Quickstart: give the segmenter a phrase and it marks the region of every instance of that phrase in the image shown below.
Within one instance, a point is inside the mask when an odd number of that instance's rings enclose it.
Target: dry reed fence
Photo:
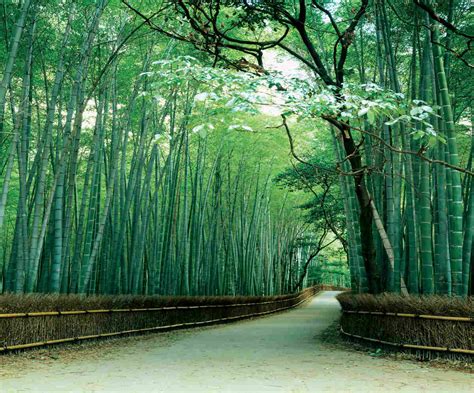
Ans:
[[[94,296],[86,297],[74,295],[52,295],[36,294],[20,295],[8,294],[0,296],[0,352],[10,350],[34,347],[51,344],[139,332],[164,330],[182,327],[188,327],[235,320],[271,313],[297,306],[320,291],[320,287],[315,286],[304,290],[297,294],[267,297],[165,297],[139,296]]]
[[[337,296],[344,312],[341,318],[341,331],[348,336],[398,349],[413,351],[425,358],[436,357],[443,353],[450,357],[471,359],[474,354],[474,297],[463,299],[444,296],[402,296],[390,294],[374,295],[355,295],[344,293]]]

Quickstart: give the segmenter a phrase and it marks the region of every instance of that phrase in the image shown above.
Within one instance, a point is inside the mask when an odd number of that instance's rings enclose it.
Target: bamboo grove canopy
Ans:
[[[355,292],[397,292],[465,296],[473,293],[474,195],[472,163],[474,152],[471,42],[474,36],[471,4],[464,0],[443,2],[384,0],[317,1],[173,0],[131,2],[115,0],[79,1],[12,0],[3,2],[0,47],[1,66],[0,103],[0,291],[105,294],[232,295],[273,295],[295,291],[308,284],[308,272],[320,280],[350,284]]]

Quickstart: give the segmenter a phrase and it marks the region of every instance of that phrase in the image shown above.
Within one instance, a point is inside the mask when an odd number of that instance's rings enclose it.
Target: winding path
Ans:
[[[104,348],[99,356],[90,353],[93,347],[79,349],[80,356],[70,359],[59,359],[46,364],[28,359],[21,359],[21,367],[17,363],[0,365],[0,392],[7,392],[190,392],[385,392],[474,392],[474,375],[455,371],[436,369],[412,362],[370,357],[365,354],[329,347],[317,338],[339,315],[339,307],[334,297],[337,292],[325,292],[316,297],[306,306],[276,315],[233,324],[144,336],[135,340],[126,340]]]

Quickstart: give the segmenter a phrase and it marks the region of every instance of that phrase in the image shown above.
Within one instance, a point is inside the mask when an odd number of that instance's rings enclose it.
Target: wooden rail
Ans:
[[[423,350],[433,351],[440,352],[446,352],[460,354],[474,355],[474,350],[454,348],[444,347],[435,347],[410,344],[397,343],[376,339],[362,336],[349,333],[344,331],[342,327],[340,329],[341,333],[347,336],[354,338],[361,339],[366,341],[373,342],[395,347],[408,349]]]
[[[367,311],[342,310],[343,313],[350,314],[363,314],[368,315],[389,316],[409,318],[415,318],[437,320],[441,320],[461,322],[474,322],[474,318],[466,317],[443,316],[429,315],[422,314],[402,313]]]

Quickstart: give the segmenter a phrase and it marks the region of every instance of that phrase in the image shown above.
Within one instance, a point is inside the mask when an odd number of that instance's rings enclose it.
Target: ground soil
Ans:
[[[120,339],[27,352],[17,355],[0,356],[0,392],[243,392],[425,392],[474,392],[474,376],[468,372],[449,369],[434,368],[428,363],[418,363],[379,356],[377,352],[348,350],[347,345],[337,345],[326,337],[340,314],[339,306],[335,298],[336,292],[324,292],[302,307],[272,316],[232,324]]]

